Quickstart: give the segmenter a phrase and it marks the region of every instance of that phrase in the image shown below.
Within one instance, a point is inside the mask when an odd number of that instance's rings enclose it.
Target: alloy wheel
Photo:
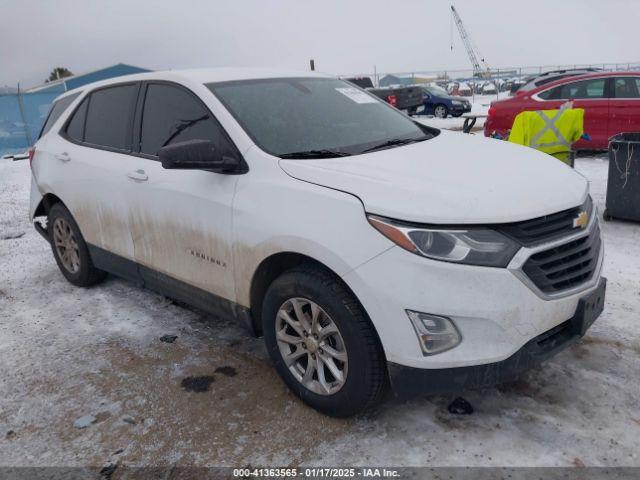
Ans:
[[[73,274],[77,273],[80,268],[80,263],[79,248],[73,232],[70,225],[65,219],[59,217],[54,220],[53,227],[53,241],[56,252],[62,264],[67,271]]]
[[[441,118],[445,118],[447,114],[446,108],[443,106],[440,105],[436,107],[434,113],[436,117]]]
[[[283,303],[278,311],[276,321],[276,339],[281,356],[289,370],[297,380],[314,393],[321,395],[332,395],[341,389],[345,383],[348,371],[348,357],[345,344],[337,326],[328,314],[317,304],[310,300],[302,298],[291,298]]]

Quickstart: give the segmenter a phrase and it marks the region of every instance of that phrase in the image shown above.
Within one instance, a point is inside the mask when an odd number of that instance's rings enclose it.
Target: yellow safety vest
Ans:
[[[578,140],[583,134],[584,109],[578,108],[563,108],[554,110],[525,111],[518,114],[515,119],[509,137],[510,142],[531,147],[552,155],[568,164],[572,144]]]

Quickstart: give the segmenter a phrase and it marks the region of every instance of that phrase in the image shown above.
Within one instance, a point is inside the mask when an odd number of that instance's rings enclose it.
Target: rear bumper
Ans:
[[[400,397],[430,394],[455,394],[465,390],[485,388],[513,380],[521,374],[577,342],[600,314],[603,308],[606,279],[602,277],[595,292],[600,292],[595,303],[580,302],[574,316],[570,319],[534,338],[508,358],[502,361],[480,365],[439,369],[425,369],[409,367],[393,363],[388,363],[388,368],[391,384],[395,394]]]

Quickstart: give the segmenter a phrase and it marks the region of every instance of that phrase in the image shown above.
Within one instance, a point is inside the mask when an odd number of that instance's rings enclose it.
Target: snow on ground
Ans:
[[[637,376],[640,369],[640,224],[614,222],[602,224],[606,246],[605,274],[609,280],[606,310],[581,342],[507,386],[464,394],[476,410],[471,416],[454,416],[447,412],[447,397],[417,398],[408,402],[388,401],[368,416],[345,420],[327,418],[306,407],[287,391],[272,369],[260,339],[253,339],[230,320],[210,317],[114,277],[91,289],[74,288],[60,275],[47,244],[32,228],[27,218],[29,177],[28,162],[0,161],[0,239],[0,271],[0,465],[100,465],[117,461],[124,465],[372,465],[495,466],[640,466],[640,387]],[[590,180],[595,201],[602,212],[607,172],[606,155],[578,158],[577,169]],[[181,385],[185,377],[212,376],[208,392],[188,392]],[[90,414],[94,421],[85,428],[76,428],[73,422]],[[179,336],[173,344],[158,341],[165,333]]]

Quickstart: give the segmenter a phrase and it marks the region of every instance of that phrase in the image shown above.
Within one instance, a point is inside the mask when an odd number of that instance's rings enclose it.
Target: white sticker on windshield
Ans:
[[[376,99],[364,92],[355,88],[346,87],[348,88],[336,88],[337,91],[349,98],[353,101],[359,104],[373,103],[377,103]]]

